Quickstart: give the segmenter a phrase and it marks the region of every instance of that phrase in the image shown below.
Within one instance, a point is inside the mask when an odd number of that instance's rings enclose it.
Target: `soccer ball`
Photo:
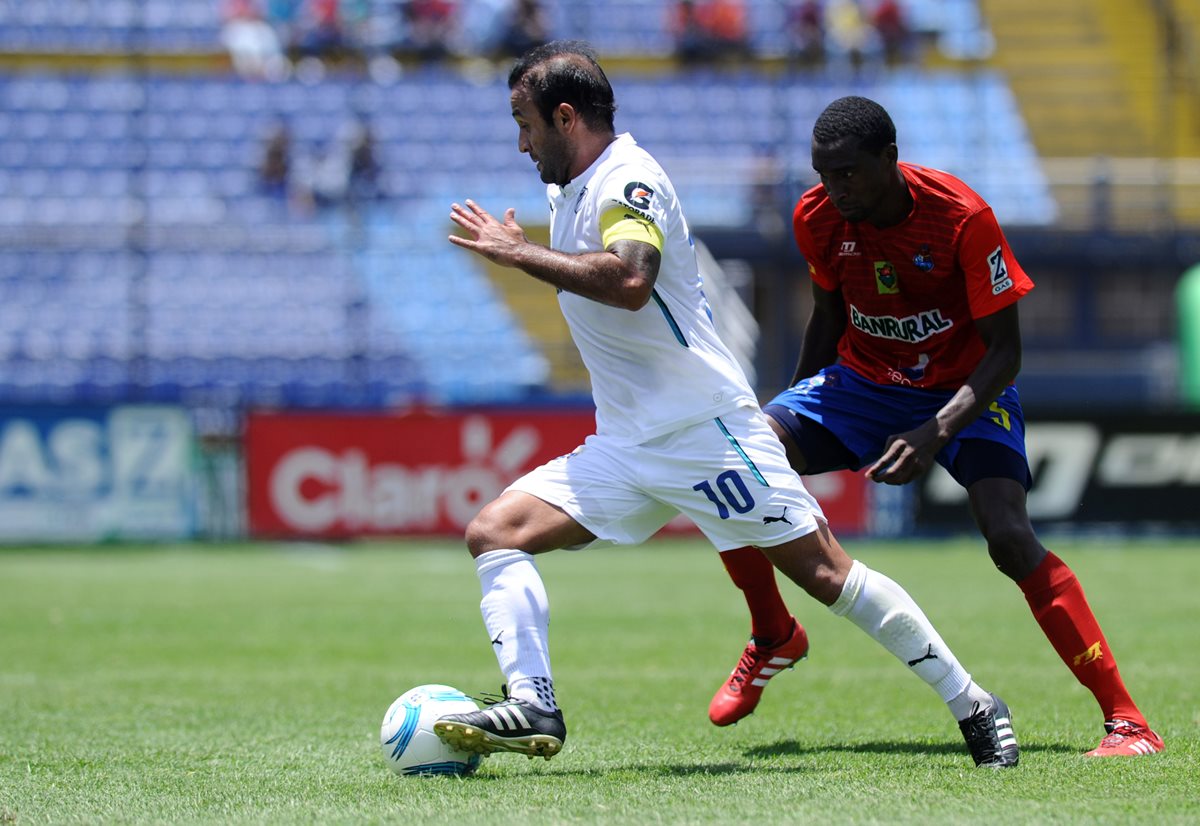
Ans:
[[[410,689],[393,702],[384,717],[380,736],[382,752],[390,768],[398,775],[450,775],[465,776],[474,772],[481,761],[482,755],[457,750],[440,740],[433,731],[433,722],[445,715],[479,710],[477,704],[457,689],[446,685],[428,684]]]

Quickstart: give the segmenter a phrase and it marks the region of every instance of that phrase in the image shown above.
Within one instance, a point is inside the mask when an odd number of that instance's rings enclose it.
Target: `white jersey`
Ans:
[[[590,376],[596,409],[597,431],[621,444],[639,444],[703,420],[715,418],[739,406],[758,402],[734,356],[718,337],[703,290],[691,234],[671,182],[656,161],[627,133],[619,135],[587,170],[565,186],[548,186],[551,211],[551,247],[570,254],[602,251],[601,215],[617,207],[652,223],[661,231],[664,241],[660,268],[651,300],[637,312],[611,307],[566,291],[559,291],[559,304]]]

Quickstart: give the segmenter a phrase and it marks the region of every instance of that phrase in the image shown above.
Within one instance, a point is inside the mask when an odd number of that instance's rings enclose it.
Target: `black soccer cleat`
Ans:
[[[530,757],[541,756],[548,760],[562,749],[566,736],[566,730],[561,709],[552,713],[543,711],[525,700],[507,698],[479,711],[447,715],[438,719],[433,726],[435,734],[443,741],[457,749],[485,755],[500,751],[523,753]]]
[[[1002,768],[1016,766],[1019,760],[1019,750],[1012,724],[1010,711],[1006,703],[995,695],[991,694],[992,706],[981,710],[977,702],[972,715],[958,724],[976,765],[993,768]]]

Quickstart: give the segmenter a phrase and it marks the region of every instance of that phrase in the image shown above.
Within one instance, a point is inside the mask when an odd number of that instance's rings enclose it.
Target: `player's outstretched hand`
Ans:
[[[457,203],[452,204],[451,219],[467,232],[467,236],[451,235],[448,240],[452,243],[470,250],[502,265],[512,265],[517,250],[529,242],[522,228],[515,220],[515,208],[506,209],[503,222],[498,220],[473,201],[467,198],[464,206]]]
[[[938,452],[944,445],[944,441],[937,434],[935,419],[915,429],[889,437],[881,457],[866,470],[866,477],[876,482],[895,485],[902,485],[920,477],[930,469]]]

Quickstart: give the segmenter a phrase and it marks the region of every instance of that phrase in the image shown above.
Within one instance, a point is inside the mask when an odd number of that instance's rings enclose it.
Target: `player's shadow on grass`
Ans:
[[[594,778],[618,778],[625,775],[671,777],[716,776],[740,774],[755,775],[767,773],[812,773],[814,768],[802,766],[761,766],[749,762],[743,763],[722,762],[690,764],[677,763],[628,765],[619,767],[601,768],[586,767],[548,770],[541,775],[548,779],[566,776]],[[493,774],[483,770],[469,779],[473,782],[504,780],[512,775]]]
[[[556,766],[542,775],[548,780],[565,776],[590,777],[618,777],[631,772],[641,776],[651,775],[677,777],[775,773],[787,774],[810,773],[821,771],[813,765],[765,765],[753,762],[726,762],[715,763],[663,763],[629,765],[605,768]],[[953,742],[931,743],[896,741],[871,741],[859,743],[805,744],[795,740],[785,740],[746,749],[743,754],[751,760],[784,756],[817,756],[834,753],[893,755],[950,755],[964,758],[970,766],[965,745]],[[1079,747],[1061,743],[1021,744],[1022,754],[1052,753],[1081,754]],[[488,782],[508,779],[512,775],[491,773],[484,770],[470,779],[475,782]]]
[[[806,755],[839,752],[885,754],[923,754],[927,755],[950,754],[959,755],[967,753],[963,743],[931,743],[896,741],[872,741],[857,743],[804,744],[794,740],[785,740],[776,743],[752,747],[744,752],[749,757],[769,757],[787,755]],[[1077,753],[1079,748],[1062,743],[1020,743],[1021,753]]]

